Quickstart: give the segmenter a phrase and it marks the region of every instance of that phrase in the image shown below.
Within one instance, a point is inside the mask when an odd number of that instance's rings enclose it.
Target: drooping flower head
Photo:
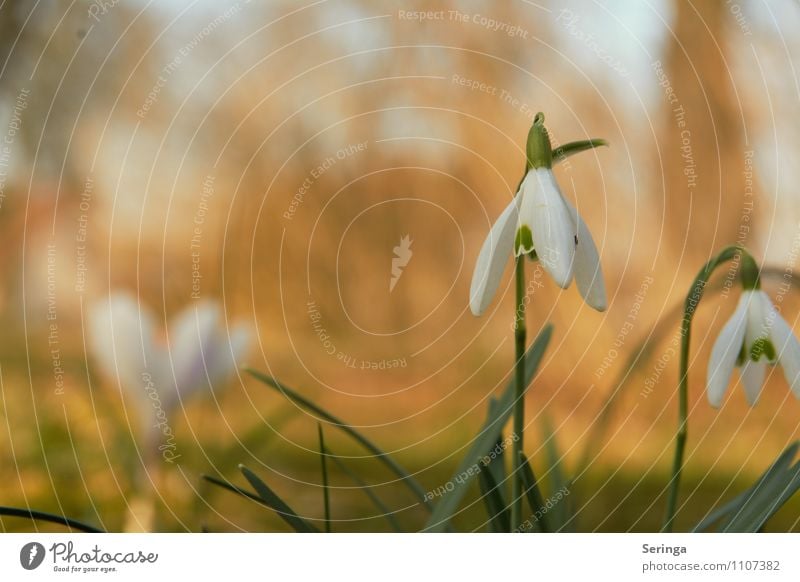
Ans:
[[[470,289],[470,308],[474,315],[481,315],[494,297],[510,256],[528,255],[541,261],[545,270],[561,288],[568,288],[574,276],[580,293],[589,305],[599,311],[606,310],[607,301],[598,251],[587,227],[574,206],[564,198],[552,170],[553,159],[560,160],[567,156],[606,143],[601,140],[574,142],[553,150],[544,122],[544,115],[538,113],[528,135],[526,173],[514,198],[494,224],[482,247],[477,260]]]
[[[748,403],[752,406],[756,404],[760,394],[768,366],[781,365],[787,382],[796,397],[800,398],[800,344],[788,324],[779,313],[766,293],[761,290],[758,270],[750,256],[744,255],[742,261],[742,283],[744,288],[737,307],[713,346],[707,374],[707,396],[712,406],[720,407],[734,369],[738,367],[740,377]]]

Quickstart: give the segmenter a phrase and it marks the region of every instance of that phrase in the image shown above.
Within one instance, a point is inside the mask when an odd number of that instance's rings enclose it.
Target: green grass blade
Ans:
[[[508,505],[508,492],[505,484],[509,482],[506,467],[506,453],[505,449],[507,444],[503,441],[501,433],[501,438],[498,438],[493,449],[489,450],[489,457],[488,470],[492,473],[492,477],[498,486],[497,491],[502,501],[504,507]],[[496,398],[492,398],[489,403],[489,416],[497,415],[497,410],[498,402]]]
[[[43,521],[63,525],[74,530],[89,533],[106,533],[102,530],[95,527],[67,517],[41,511],[10,507],[0,506],[0,516],[16,517],[25,519]]]
[[[515,400],[515,385],[513,377],[496,404],[492,409],[480,431],[473,440],[471,445],[448,484],[453,484],[453,488],[446,492],[437,504],[423,531],[432,532],[444,532],[449,526],[450,520],[457,510],[471,480],[477,473],[478,464],[500,437],[503,428],[511,416]],[[552,335],[552,326],[548,324],[543,329],[526,354],[525,361],[525,385],[528,386],[534,377]]]
[[[327,456],[322,427],[320,423],[317,424],[318,432],[321,467],[323,493],[324,513],[324,517],[325,533],[331,533],[330,502],[327,463]]]
[[[719,530],[735,532],[746,531],[758,531],[763,525],[799,487],[797,473],[800,469],[800,463],[791,468],[791,463],[797,453],[800,443],[796,442],[787,448],[776,460],[758,479],[755,484],[707,516],[692,530],[696,532],[707,531],[717,524]]]
[[[545,506],[545,502],[538,485],[535,475],[529,462],[523,453],[520,453],[522,464],[522,477],[525,488],[529,506],[533,514],[532,526],[536,526],[543,534],[552,531],[548,523],[547,510]]]
[[[402,532],[400,525],[394,516],[393,513],[367,483],[360,478],[357,474],[348,467],[336,456],[328,450],[325,450],[334,464],[358,486],[373,503],[395,532]]]
[[[297,531],[301,531],[296,528],[295,525],[287,520],[285,515],[282,515],[273,503],[269,502],[258,495],[252,493],[242,488],[210,475],[202,475],[202,478],[208,482],[234,493],[240,496],[256,502],[276,512],[291,526]],[[312,532],[317,530],[306,523],[303,527],[302,531],[307,532],[306,526],[310,527]],[[282,501],[280,503],[287,507]]]
[[[727,525],[724,531],[755,533],[761,531],[766,523],[800,488],[800,462],[782,475],[780,480],[773,483],[769,491],[759,497],[757,501],[744,507],[748,510],[744,511]]]
[[[210,475],[202,475],[202,479],[206,481],[238,495],[256,502],[271,509],[269,505],[258,496],[244,489],[223,480]]]
[[[555,434],[551,424],[547,417],[543,417],[543,441],[549,469],[547,473],[550,477],[551,488],[549,493],[551,497],[559,492],[570,491],[571,481],[568,477],[563,466],[563,457],[559,451]],[[566,499],[555,504],[549,512],[552,531],[557,532],[574,531],[575,527],[571,504]]]
[[[305,408],[344,432],[369,451],[380,461],[390,469],[414,494],[424,507],[430,510],[430,503],[426,496],[424,488],[404,469],[386,453],[353,427],[318,406],[295,391],[280,383],[275,379],[252,369],[247,368],[247,372],[267,386],[276,390],[297,404]]]
[[[483,500],[487,513],[491,530],[495,533],[505,533],[509,532],[511,527],[510,512],[501,495],[499,485],[495,480],[493,475],[488,466],[483,463],[479,475],[479,482]]]
[[[727,532],[742,532],[747,533],[758,532],[766,522],[797,490],[800,485],[800,464],[789,467],[798,450],[798,442],[784,451],[770,468],[751,490],[751,493],[725,526],[720,530]]]
[[[239,465],[239,469],[250,484],[255,490],[262,501],[274,511],[289,525],[296,531],[300,533],[318,533],[317,529],[299,516],[256,475],[243,465]]]

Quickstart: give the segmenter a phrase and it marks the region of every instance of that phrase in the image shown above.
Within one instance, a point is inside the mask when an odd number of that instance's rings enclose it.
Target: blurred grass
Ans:
[[[220,416],[208,402],[194,404],[187,410],[188,418],[175,419],[179,437],[180,469],[161,462],[160,475],[150,474],[159,491],[156,527],[158,531],[287,531],[287,526],[266,509],[200,480],[203,473],[218,475],[240,486],[246,486],[236,466],[242,462],[250,465],[299,513],[315,521],[324,517],[314,422],[261,387],[248,384],[248,394],[271,427],[241,405],[242,393],[233,388],[220,395]],[[116,532],[123,527],[127,499],[135,492],[139,459],[118,402],[107,390],[95,389],[94,408],[86,390],[71,384],[69,401],[51,393],[37,394],[35,411],[30,395],[10,388],[22,380],[4,369],[2,424],[15,438],[0,438],[0,503],[63,514]],[[577,512],[577,531],[657,531],[663,515],[664,488],[671,449],[667,448],[670,430],[664,430],[654,451],[667,446],[660,459],[640,450],[637,457],[622,459],[618,453],[593,456],[590,468],[572,484],[569,500]],[[678,514],[678,530],[690,527],[711,509],[745,489],[771,461],[763,447],[737,476],[729,459],[709,472],[707,459],[717,451],[715,441],[702,446],[689,460],[680,502],[688,501]],[[388,471],[347,438],[329,429],[325,444],[347,462],[391,508],[399,510],[395,516],[403,528],[414,531],[423,525],[426,516],[406,489]],[[398,452],[395,456],[431,490],[448,481],[464,451],[451,456],[451,451],[468,443],[485,413],[480,410],[428,445]],[[333,531],[388,531],[388,526],[369,499],[334,465],[329,465]],[[454,522],[458,530],[470,531],[486,529],[486,516],[475,484]],[[799,531],[800,499],[795,498],[768,523],[768,531]],[[0,525],[4,531],[64,531],[57,526],[2,517]],[[528,440],[537,474],[547,479],[543,450],[537,448],[534,430]],[[577,447],[567,447],[566,468],[573,471],[578,461]],[[563,428],[556,432],[562,447],[570,444],[574,430]],[[390,449],[403,446],[406,434],[389,439],[380,442]],[[733,449],[741,450],[754,443],[740,436]],[[46,385],[48,377],[34,378],[34,386]],[[697,437],[702,431],[697,424],[690,434]]]
[[[0,504],[63,514],[116,532],[124,526],[128,499],[138,492],[142,463],[132,435],[137,419],[128,417],[117,389],[88,370],[80,342],[62,342],[67,382],[63,395],[56,394],[47,352],[25,351],[21,345],[7,339],[0,354],[3,363],[0,421]],[[577,369],[566,370],[564,336],[557,326],[553,349],[545,356],[544,368],[529,392],[527,452],[539,477],[547,478],[546,454],[535,429],[543,412],[552,419],[567,471],[574,472],[585,459],[590,467],[580,474],[568,499],[577,512],[576,531],[656,531],[660,526],[675,423],[675,360],[666,366],[653,392],[643,397],[642,386],[670,341],[674,325],[664,324],[662,334],[628,376],[625,389],[619,394],[605,435],[591,432],[599,411],[615,387],[610,377],[623,374],[624,356],[599,384],[586,385],[594,365],[605,355],[601,342]],[[204,482],[199,476],[209,473],[246,487],[236,467],[243,462],[255,470],[298,512],[315,520],[323,517],[316,424],[292,404],[249,378],[219,390],[217,403],[207,396],[192,402],[169,419],[179,438],[180,468],[164,463],[144,483],[158,490],[157,531],[286,531],[286,526],[270,512]],[[768,382],[758,407],[749,409],[739,388],[731,385],[731,401],[719,412],[708,407],[702,387],[707,352],[732,301],[708,300],[698,314],[693,352],[699,362],[692,370],[689,454],[680,502],[689,501],[678,514],[678,529],[688,529],[707,512],[747,488],[798,432],[797,407],[779,371]],[[450,370],[403,394],[357,400],[320,388],[301,375],[284,379],[310,398],[363,430],[432,491],[448,481],[485,416],[489,390],[500,389],[509,372],[510,354],[499,353],[454,392],[458,377]],[[421,528],[426,516],[401,484],[357,445],[334,430],[327,430],[327,444],[383,498],[405,530]],[[330,465],[333,531],[385,531],[389,528],[372,503],[345,475]],[[336,361],[322,359],[324,374],[341,386],[356,386],[365,394],[382,394],[388,385],[365,383],[363,373],[342,368]],[[457,529],[470,531],[487,527],[476,484],[454,523]],[[794,498],[768,525],[769,531],[799,531],[800,502]],[[2,531],[61,531],[58,526],[2,517]],[[292,354],[275,350],[274,369],[292,376],[296,365]],[[409,371],[400,369],[380,378],[401,386],[407,383]],[[29,345],[47,345],[45,336],[28,334]],[[792,313],[797,299],[787,296],[783,306]],[[418,412],[447,396],[447,405]],[[624,348],[634,352],[638,343],[631,338]],[[615,321],[605,323],[614,334]]]

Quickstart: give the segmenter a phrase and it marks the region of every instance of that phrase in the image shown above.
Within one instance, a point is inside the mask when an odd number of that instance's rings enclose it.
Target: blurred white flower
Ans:
[[[781,364],[786,379],[796,397],[800,398],[800,344],[787,323],[777,311],[768,296],[759,289],[743,290],[738,306],[723,328],[712,350],[707,375],[707,396],[712,406],[720,407],[735,366],[740,368],[740,376],[748,402],[752,407],[757,402],[763,383],[767,365]]]
[[[175,389],[171,393],[172,398],[166,398],[165,403],[169,408],[179,403],[175,399],[181,400],[206,387],[213,387],[227,380],[237,367],[239,360],[245,356],[250,343],[250,333],[248,328],[242,325],[238,325],[228,332],[222,322],[220,310],[217,305],[205,302],[186,308],[175,316],[169,328],[169,351],[175,385]]]
[[[136,297],[119,292],[96,304],[89,310],[87,323],[90,348],[97,363],[108,378],[116,381],[121,389],[133,397],[140,409],[142,420],[146,427],[153,424],[153,415],[169,414],[184,400],[205,389],[213,389],[228,379],[247,350],[250,342],[250,329],[240,325],[229,331],[221,320],[219,307],[210,302],[193,303],[175,316],[164,334],[156,325],[153,315],[139,304]]]
[[[488,306],[496,292],[509,257],[512,253],[518,256],[535,251],[544,268],[561,288],[567,288],[574,277],[581,295],[590,306],[599,311],[605,310],[607,306],[606,294],[598,252],[587,226],[576,210],[563,196],[550,167],[534,167],[528,171],[520,186],[518,193],[496,221],[482,247],[474,271],[470,293],[470,307],[474,315],[481,315]]]

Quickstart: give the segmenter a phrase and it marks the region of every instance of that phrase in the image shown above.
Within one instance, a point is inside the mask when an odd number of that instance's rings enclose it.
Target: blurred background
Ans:
[[[564,292],[532,265],[528,322],[531,338],[548,321],[555,325],[553,340],[529,393],[527,452],[541,473],[547,474],[541,426],[549,420],[566,470],[575,476],[569,496],[579,531],[643,531],[660,526],[676,425],[678,307],[702,264],[727,244],[743,243],[772,270],[763,284],[791,325],[800,332],[800,297],[792,283],[800,247],[798,82],[795,59],[800,49],[800,6],[796,1],[479,1],[408,2],[327,0],[303,2],[94,0],[35,2],[4,0],[0,9],[0,504],[65,514],[114,531],[123,529],[132,499],[146,490],[155,497],[155,529],[162,531],[284,531],[287,526],[266,511],[200,480],[205,473],[243,484],[235,466],[243,462],[270,483],[299,514],[318,520],[323,512],[315,418],[240,371],[169,412],[178,462],[145,464],[139,426],[120,380],[104,373],[87,337],[87,313],[111,293],[125,291],[151,312],[161,337],[169,335],[173,315],[201,300],[217,302],[225,315],[221,334],[242,323],[255,331],[243,364],[272,375],[359,428],[393,455],[431,491],[447,481],[485,417],[489,397],[506,386],[513,362],[511,268],[486,316],[474,318],[468,310],[469,283],[480,245],[522,178],[526,131],[540,110],[556,144],[602,136],[611,146],[575,156],[555,170],[565,195],[577,205],[600,249],[610,306],[602,315],[583,304],[574,286]],[[735,379],[722,410],[711,409],[703,391],[709,349],[740,295],[723,268],[694,320],[689,443],[678,530],[746,488],[800,432],[800,407],[777,368],[752,410]],[[328,447],[348,460],[409,530],[420,528],[426,515],[383,467],[334,428],[327,428]],[[335,531],[383,531],[387,522],[345,474],[330,469]],[[800,502],[794,501],[769,524],[775,531],[800,530]],[[455,522],[463,529],[480,529],[485,521],[480,506],[467,504]],[[2,517],[2,532],[56,527]],[[402,254],[405,265],[393,276],[393,260]]]

